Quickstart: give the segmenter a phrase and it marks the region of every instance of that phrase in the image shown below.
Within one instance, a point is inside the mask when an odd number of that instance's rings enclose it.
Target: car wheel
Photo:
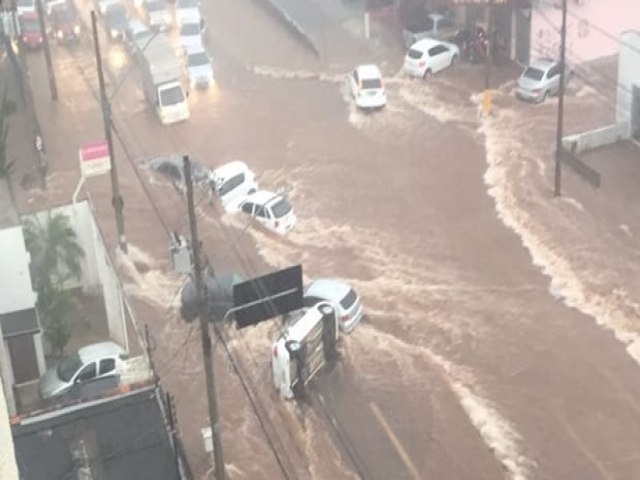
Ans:
[[[458,60],[458,55],[454,54],[451,59],[450,66],[453,67]]]
[[[427,68],[424,73],[423,76],[424,80],[432,75],[432,72],[430,68]]]

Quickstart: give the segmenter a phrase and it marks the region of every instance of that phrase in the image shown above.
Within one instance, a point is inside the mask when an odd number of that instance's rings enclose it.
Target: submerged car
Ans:
[[[188,22],[180,24],[179,33],[179,44],[183,51],[187,53],[204,50],[202,39],[202,26],[200,22]]]
[[[541,59],[528,65],[517,81],[516,96],[523,100],[539,103],[544,101],[549,95],[555,95],[559,92],[560,86],[561,67],[559,62],[556,62],[550,59]],[[570,68],[565,68],[565,86],[572,75]]]
[[[460,51],[458,46],[449,42],[445,42],[430,38],[425,38],[414,43],[407,51],[404,62],[403,69],[406,74],[417,77],[425,77],[443,70],[448,67],[453,66],[460,56]]]
[[[362,109],[379,109],[385,107],[387,99],[380,70],[376,65],[362,65],[354,69],[348,77],[349,87],[351,95],[354,99],[356,106]]]
[[[308,287],[304,295],[304,306],[309,307],[324,301],[331,303],[337,314],[339,327],[341,331],[348,333],[352,331],[362,319],[363,315],[363,310],[359,296],[351,286],[347,284],[334,279],[315,279]]]
[[[60,396],[70,391],[74,386],[109,376],[117,375],[122,369],[124,362],[128,359],[128,355],[123,348],[112,342],[103,342],[86,346],[63,358],[59,364],[49,369],[39,381],[38,389],[41,399],[48,399]]]
[[[193,88],[205,88],[210,86],[214,80],[214,76],[213,69],[210,58],[204,49],[194,50],[187,53],[185,61],[186,65],[187,75],[189,79],[190,86]]]
[[[126,8],[120,3],[109,5],[105,12],[105,26],[110,38],[113,40],[122,40],[129,24],[129,17]]]
[[[78,15],[74,7],[67,3],[61,5],[57,5],[53,7],[51,15],[51,22],[57,41],[62,44],[70,44],[68,43],[78,42],[81,29]]]
[[[267,229],[276,233],[283,235],[290,231],[295,225],[296,219],[292,206],[287,199],[282,193],[276,193],[264,190],[260,190],[247,196],[240,206],[240,210],[244,213],[252,217]]]
[[[223,206],[227,212],[233,212],[238,211],[240,204],[245,200],[247,196],[257,191],[258,186],[255,180],[255,175],[245,163],[241,161],[233,161],[216,168],[210,175],[210,182],[213,192],[221,199]]]

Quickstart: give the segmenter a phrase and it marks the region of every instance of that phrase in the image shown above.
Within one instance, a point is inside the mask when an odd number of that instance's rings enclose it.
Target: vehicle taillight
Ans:
[[[345,314],[341,316],[341,320],[342,322],[346,322],[350,320],[350,316],[347,314]]]

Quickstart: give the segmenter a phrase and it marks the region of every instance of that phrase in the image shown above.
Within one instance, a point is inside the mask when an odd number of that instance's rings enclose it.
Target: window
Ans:
[[[111,358],[107,358],[100,361],[99,368],[99,375],[101,376],[114,371],[115,369],[115,359]]]
[[[447,51],[448,50],[445,46],[441,45],[437,45],[433,47],[428,51],[429,56],[433,57],[434,56],[441,54]]]
[[[57,368],[57,373],[59,378],[65,382],[69,382],[77,371],[81,368],[82,364],[81,360],[77,352],[76,352],[64,358],[59,364]]]
[[[544,75],[544,71],[541,70],[533,67],[527,67],[527,68],[523,74],[523,77],[529,79],[538,81],[542,79]]]
[[[243,212],[251,215],[253,212],[253,203],[249,202],[245,202],[242,206],[242,210]]]
[[[547,75],[548,78],[552,78],[560,74],[560,70],[559,66],[555,65],[556,66],[551,67],[548,72]]]
[[[96,365],[94,361],[84,367],[80,372],[76,378],[74,383],[80,383],[88,381],[96,377]]]
[[[267,218],[268,216],[265,210],[264,206],[260,205],[256,207],[255,216],[258,217]]]
[[[345,309],[349,309],[353,306],[357,299],[357,295],[353,289],[350,289],[350,290],[347,294],[340,302],[341,306]]]
[[[378,89],[382,88],[382,84],[381,79],[377,78],[371,78],[367,79],[364,79],[362,83],[362,88],[365,89]]]
[[[408,53],[408,57],[416,60],[422,58],[423,52],[419,50],[415,49],[409,49]]]
[[[220,196],[224,196],[239,186],[245,181],[245,177],[244,172],[233,177],[226,182],[219,188],[218,193]]]
[[[278,218],[284,217],[286,215],[292,210],[292,207],[284,198],[280,198],[277,202],[272,205],[271,208],[275,217]]]

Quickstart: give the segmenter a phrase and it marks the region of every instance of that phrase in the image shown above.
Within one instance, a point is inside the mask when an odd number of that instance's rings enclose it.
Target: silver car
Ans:
[[[103,342],[86,346],[63,358],[59,364],[49,369],[40,380],[38,388],[41,399],[48,399],[65,394],[75,386],[101,378],[117,375],[122,369],[123,363],[129,357],[123,348],[112,342]]]
[[[543,59],[532,63],[525,69],[517,81],[516,96],[522,100],[534,102],[543,102],[550,95],[555,95],[559,92],[561,67],[559,63],[549,59]],[[565,67],[565,86],[572,74],[569,68]]]
[[[340,329],[347,333],[351,332],[361,320],[363,316],[363,310],[360,299],[354,289],[349,285],[334,279],[316,279],[308,287],[304,295],[304,305],[309,307],[321,301],[326,301],[331,303],[334,307],[338,316]]]

